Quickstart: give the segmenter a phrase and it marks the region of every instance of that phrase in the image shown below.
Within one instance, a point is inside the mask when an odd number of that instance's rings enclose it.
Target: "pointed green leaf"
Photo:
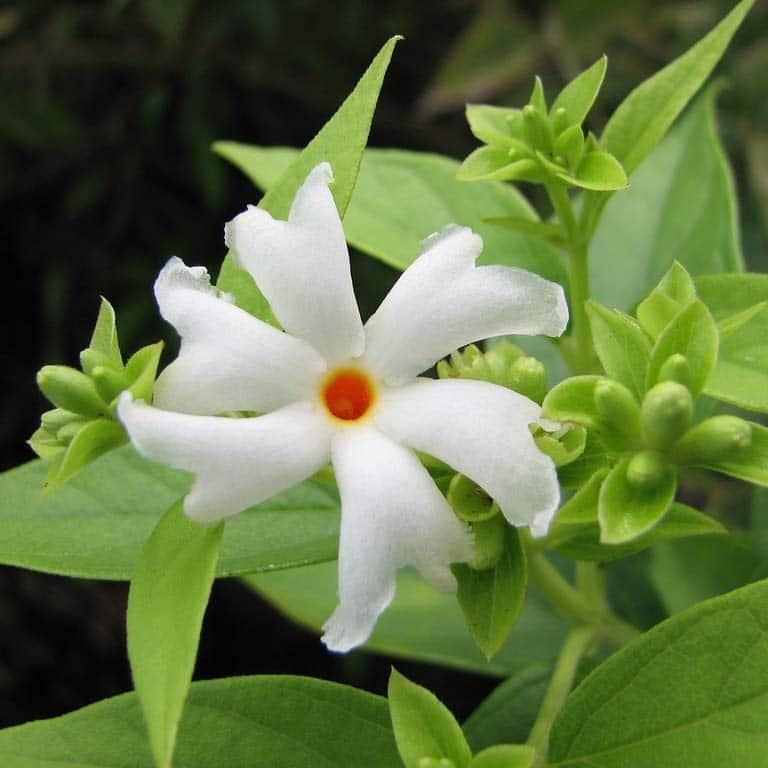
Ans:
[[[491,180],[504,181],[514,180],[535,181],[542,179],[543,175],[539,165],[535,160],[528,158],[513,160],[506,149],[493,146],[483,146],[473,151],[463,162],[456,174],[456,178],[461,181],[487,181]]]
[[[768,750],[768,655],[764,636],[768,627],[768,582],[761,582],[699,605],[655,627],[638,640],[607,659],[569,696],[553,727],[548,765],[564,768],[619,768],[678,768],[683,765],[699,768],[763,768]]]
[[[144,347],[133,354],[126,364],[126,373],[129,384],[129,390],[135,399],[151,402],[153,390],[160,358],[164,345],[163,341]]]
[[[578,75],[564,87],[553,103],[551,111],[553,113],[559,108],[565,108],[569,123],[579,125],[583,122],[590,110],[601,88],[607,67],[607,58],[604,54],[590,67]]]
[[[584,136],[580,125],[573,125],[566,129],[556,138],[554,146],[554,153],[556,157],[561,156],[567,161],[567,165],[571,168],[577,168],[584,155],[585,143]]]
[[[460,726],[445,706],[428,690],[408,680],[393,668],[390,675],[388,690],[388,697],[393,728],[398,749],[406,768],[421,768],[420,759],[425,757],[450,759],[457,768],[467,768],[471,758],[471,753]]]
[[[488,748],[474,756],[470,764],[470,768],[531,768],[536,755],[535,749],[527,745],[514,745],[500,744]]]
[[[266,676],[237,677],[193,683],[180,727],[175,768],[337,768],[402,768],[392,733],[386,699],[350,687],[308,677]],[[127,694],[93,704],[61,717],[33,722],[0,731],[0,763],[6,768],[153,768],[152,755],[146,737],[137,695]]]
[[[42,488],[50,464],[36,460],[0,474],[0,563],[52,573],[85,578],[127,580],[134,574],[141,550],[162,515],[189,490],[192,476],[140,458],[129,445],[110,451],[85,467],[67,482],[43,497]],[[218,571],[223,576],[290,567],[335,559],[338,550],[339,502],[336,490],[327,483],[316,479],[298,485],[241,514],[227,524]]]
[[[395,150],[366,149],[354,195],[344,220],[345,233],[351,245],[399,270],[405,269],[418,255],[421,242],[428,233],[439,231],[450,222],[469,226],[483,238],[484,247],[478,263],[518,266],[538,273],[556,282],[567,283],[567,277],[561,255],[557,249],[528,234],[483,223],[483,217],[516,217],[538,222],[538,216],[523,196],[512,185],[495,182],[468,184],[455,179],[459,164],[453,159],[433,154]],[[215,150],[243,171],[258,187],[269,188],[296,154],[296,150],[257,147],[228,142],[215,144]]]
[[[714,29],[685,53],[633,90],[611,116],[600,139],[603,148],[615,156],[630,174],[662,138],[684,107],[705,81],[725,51],[731,39],[754,3],[754,0],[742,0]]]
[[[679,262],[675,261],[659,283],[648,296],[641,301],[637,308],[636,312],[639,322],[648,334],[655,340],[680,311],[696,297],[696,289],[693,281],[687,271]]]
[[[768,301],[768,274],[725,274],[698,278],[696,284],[702,299],[719,322],[721,330],[717,364],[705,387],[705,394],[748,409],[768,413],[768,310],[764,302]]]
[[[572,421],[599,431],[605,427],[604,420],[598,411],[595,402],[595,391],[598,385],[606,377],[589,375],[572,377],[565,380],[552,389],[545,398],[542,405],[542,413],[547,418],[557,421]]]
[[[90,341],[89,348],[105,355],[115,368],[122,369],[122,356],[120,351],[116,327],[116,319],[115,312],[109,301],[102,297],[95,327]]]
[[[693,275],[738,272],[743,270],[736,198],[731,170],[718,136],[714,105],[715,90],[710,89],[695,103],[669,135],[632,175],[629,189],[612,197],[606,206],[590,246],[590,275],[593,297],[605,305],[628,311],[648,294],[676,259]]]
[[[600,151],[591,151],[584,155],[574,175],[567,175],[567,181],[579,187],[591,190],[612,191],[626,188],[629,184],[625,171],[615,157],[608,153]]]
[[[473,135],[485,144],[498,145],[510,147],[514,145],[519,138],[512,136],[511,121],[521,120],[521,111],[518,109],[479,104],[467,104],[465,112],[470,129]]]
[[[534,107],[541,115],[546,116],[548,111],[547,108],[546,99],[541,78],[537,75],[535,76],[533,89],[530,97],[528,103]]]
[[[66,449],[54,475],[48,478],[46,484],[46,492],[50,492],[56,487],[70,478],[101,455],[126,442],[127,438],[121,425],[113,420],[105,419],[98,419],[88,422],[81,427]]]
[[[312,168],[324,160],[331,164],[335,180],[331,188],[340,216],[344,216],[354,188],[380,90],[395,46],[400,37],[392,37],[381,49],[354,89],[337,111],[261,199],[259,206],[277,218],[286,219],[296,192]],[[269,319],[272,314],[266,312],[267,304],[250,277],[234,264],[231,254],[226,255],[217,284],[220,289],[233,295],[238,305],[259,317]]]
[[[661,520],[673,502],[676,489],[676,474],[670,467],[654,487],[641,488],[631,483],[627,475],[630,459],[624,459],[613,468],[603,483],[599,493],[598,516],[601,532],[600,543],[615,545],[627,543],[647,532]]]
[[[634,319],[617,310],[609,310],[593,300],[586,304],[596,352],[608,376],[626,385],[640,401],[644,393],[648,365],[651,349],[650,340]]]
[[[718,333],[714,319],[704,303],[696,299],[678,314],[659,336],[652,350],[647,375],[647,388],[651,387],[658,382],[661,368],[671,355],[678,354],[683,355],[688,362],[690,373],[688,386],[694,398],[702,391],[716,363],[718,348]]]
[[[128,652],[135,689],[140,699],[157,768],[170,768],[179,725],[192,677],[203,619],[214,578],[224,522],[208,528],[185,518],[180,504],[175,504],[160,521],[143,549],[129,592],[127,615]]]
[[[452,569],[458,583],[457,598],[462,609],[475,642],[488,659],[492,658],[500,649],[513,627],[520,613],[525,598],[527,575],[525,552],[516,529],[505,525],[505,544],[503,554],[494,567],[486,570],[476,570],[467,565],[461,564],[454,565]]]

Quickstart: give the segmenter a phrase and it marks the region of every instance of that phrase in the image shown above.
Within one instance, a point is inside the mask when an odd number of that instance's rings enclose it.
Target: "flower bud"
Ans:
[[[506,521],[500,514],[490,519],[473,523],[471,527],[474,538],[474,548],[475,556],[469,564],[471,568],[478,571],[489,570],[496,565],[504,553],[506,538]]]
[[[674,458],[676,462],[682,465],[703,466],[715,464],[730,458],[736,453],[750,446],[752,439],[752,429],[749,423],[737,416],[723,415],[707,419],[689,430],[679,441],[675,449]]]
[[[634,455],[630,460],[627,466],[626,476],[629,484],[638,490],[649,491],[658,487],[666,478],[671,470],[662,454],[651,450],[644,450]]]
[[[98,366],[113,367],[114,363],[109,356],[97,350],[91,348],[87,348],[80,353],[80,360],[82,369],[88,376],[92,375],[94,369]]]
[[[122,391],[128,387],[128,381],[124,373],[113,368],[99,365],[93,368],[91,375],[97,390],[100,395],[107,403],[111,403]]]
[[[480,380],[491,380],[491,370],[482,351],[476,345],[470,344],[461,351],[453,351],[450,356],[450,363],[442,360],[437,367],[437,373],[440,378],[462,378]]]
[[[41,416],[41,424],[50,432],[55,433],[61,428],[72,421],[81,419],[81,416],[73,412],[57,408],[44,412]]]
[[[675,442],[691,425],[693,413],[693,401],[689,390],[681,384],[674,381],[665,381],[658,384],[646,393],[641,408],[641,416],[643,431],[647,442],[655,448],[663,449]]]
[[[49,365],[44,367],[38,372],[37,379],[38,385],[45,396],[57,407],[80,414],[90,416],[98,416],[107,413],[107,407],[100,397],[92,380],[85,374],[73,368],[66,366]]]
[[[564,107],[558,107],[551,113],[551,120],[553,129],[556,136],[558,136],[569,127],[569,119],[567,111]]]
[[[690,387],[690,366],[686,357],[680,353],[675,353],[668,358],[662,365],[659,372],[659,382],[668,381],[676,382],[686,387]]]
[[[543,401],[547,388],[547,375],[544,366],[538,359],[528,356],[521,356],[510,367],[506,385],[510,388],[539,404]]]
[[[595,387],[594,396],[595,407],[599,415],[611,430],[624,437],[635,437],[639,435],[640,410],[636,400],[628,388],[616,381],[609,379],[601,379]]]
[[[464,521],[472,523],[487,520],[499,514],[498,506],[483,489],[467,477],[457,473],[451,480],[447,494],[447,500],[457,516]]]
[[[510,368],[518,359],[524,356],[523,350],[519,347],[507,341],[501,341],[490,347],[485,353],[485,358],[490,368],[492,376],[492,381],[502,385],[506,385]]]
[[[68,445],[76,435],[88,421],[88,420],[81,417],[76,420],[71,421],[60,428],[56,433],[56,437],[58,442],[63,445]]]

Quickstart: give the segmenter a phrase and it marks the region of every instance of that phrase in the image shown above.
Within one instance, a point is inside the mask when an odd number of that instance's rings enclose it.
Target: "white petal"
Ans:
[[[328,185],[332,178],[330,164],[322,163],[313,169],[297,193],[287,222],[275,219],[265,211],[251,206],[226,225],[226,244],[233,251],[236,261],[251,274],[270,304],[274,313],[287,332],[307,340],[331,363],[339,363],[361,354],[364,340],[361,321],[353,290],[346,242],[340,219]]]
[[[325,363],[310,344],[271,327],[222,298],[210,284],[209,276],[203,268],[188,268],[179,258],[173,258],[163,268],[155,284],[155,293],[162,316],[176,328],[182,339],[179,357],[163,371],[155,387],[154,402],[160,408],[194,414],[208,415],[234,410],[271,411],[291,402],[311,399],[316,382],[325,370]]]
[[[496,500],[507,520],[515,526],[531,526],[540,534],[546,530],[559,502],[559,486],[553,462],[537,448],[527,425],[539,419],[540,408],[536,403],[508,389],[487,382],[455,380],[425,380],[383,393],[375,417],[375,424],[393,439],[438,458],[477,483]]]
[[[365,361],[376,374],[391,384],[402,383],[427,369],[439,359],[461,346],[481,339],[510,334],[559,336],[565,329],[568,318],[567,305],[562,287],[526,270],[495,265],[476,267],[475,261],[482,249],[482,239],[467,228],[452,225],[423,242],[421,255],[402,275],[365,327],[366,341]]]
[[[236,514],[305,479],[327,464],[330,458],[331,429],[327,420],[311,403],[296,403],[258,418],[231,418],[189,415],[165,411],[132,401],[128,393],[124,393],[119,403],[118,414],[136,450],[145,457],[195,474],[195,481],[184,502],[184,510],[188,517],[199,522],[212,522]]]
[[[425,577],[442,588],[455,588],[455,581],[449,569],[449,563],[466,561],[472,558],[472,543],[466,527],[459,522],[427,472],[412,452],[398,445],[368,426],[343,431],[334,438],[332,447],[333,463],[342,499],[342,514],[339,559],[339,605],[324,627],[323,641],[330,650],[345,651],[366,642],[378,618],[394,597],[396,569],[405,565],[415,565]]]

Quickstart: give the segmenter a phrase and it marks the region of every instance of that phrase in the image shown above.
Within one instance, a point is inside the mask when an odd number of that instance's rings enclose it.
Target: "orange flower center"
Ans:
[[[338,419],[348,421],[357,420],[366,414],[374,401],[375,395],[373,384],[366,374],[356,368],[344,368],[333,371],[326,380],[322,390],[323,400],[329,412]]]

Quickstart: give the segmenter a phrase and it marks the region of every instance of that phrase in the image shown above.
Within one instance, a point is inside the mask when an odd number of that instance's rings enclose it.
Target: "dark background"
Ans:
[[[633,86],[675,57],[707,31],[734,3],[717,0],[659,3],[654,0],[598,0],[395,2],[280,0],[120,0],[97,2],[31,1],[0,4],[0,236],[5,278],[0,356],[0,470],[32,458],[25,443],[45,406],[34,385],[34,373],[43,363],[73,363],[88,340],[101,293],[117,306],[122,348],[129,352],[162,336],[172,342],[154,309],[149,286],[171,253],[216,272],[224,254],[222,224],[259,196],[246,180],[208,150],[214,139],[304,146],[343,100],[382,43],[395,32],[407,36],[397,47],[374,122],[370,144],[436,151],[462,158],[476,146],[462,118],[466,100],[519,105],[527,100],[534,72],[542,75],[549,94],[604,52],[609,56],[608,78],[590,122],[595,129]],[[131,687],[124,647],[126,585],[79,581],[5,568],[0,569],[0,726],[56,715]],[[340,658],[325,653],[317,638],[290,625],[238,582],[218,582],[206,621],[197,678],[268,672],[308,674],[349,683],[382,693],[388,673],[388,660],[359,653]],[[760,0],[718,70],[730,84],[720,99],[721,130],[737,176],[746,260],[751,269],[765,269],[768,238],[768,2]],[[398,663],[405,673],[434,688],[459,716],[468,714],[495,682],[435,668]],[[395,277],[391,270],[353,253],[353,272],[364,313],[370,313]]]

